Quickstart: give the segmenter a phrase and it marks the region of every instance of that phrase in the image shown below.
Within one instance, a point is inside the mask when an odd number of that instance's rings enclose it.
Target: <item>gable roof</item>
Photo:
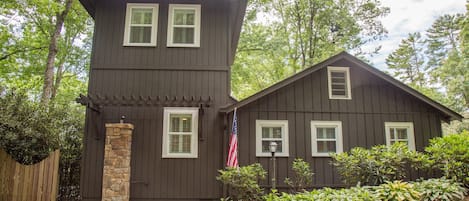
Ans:
[[[439,111],[443,114],[446,115],[446,119],[451,120],[459,120],[463,118],[460,114],[433,100],[412,88],[388,75],[353,56],[344,51],[332,57],[304,70],[285,79],[251,96],[236,103],[221,109],[221,112],[228,113],[234,110],[234,108],[240,108],[274,92],[281,88],[286,86],[332,64],[339,60],[344,59],[355,64],[359,67],[376,76],[395,86],[420,100],[428,104]]]

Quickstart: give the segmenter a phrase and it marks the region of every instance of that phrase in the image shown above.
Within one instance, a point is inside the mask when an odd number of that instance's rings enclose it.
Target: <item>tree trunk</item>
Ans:
[[[57,14],[57,17],[54,31],[51,36],[49,46],[49,50],[47,58],[46,67],[44,75],[44,80],[43,91],[41,99],[41,102],[46,105],[48,104],[52,96],[54,81],[54,70],[55,58],[58,51],[57,44],[65,19],[69,12],[72,6],[73,0],[66,0],[65,4],[65,8],[62,12]]]

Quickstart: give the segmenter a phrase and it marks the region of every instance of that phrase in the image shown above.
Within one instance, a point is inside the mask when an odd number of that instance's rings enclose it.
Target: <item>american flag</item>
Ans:
[[[232,130],[230,142],[228,158],[227,159],[227,167],[238,167],[238,148],[237,131],[238,133],[237,126],[237,122],[236,109],[235,107],[233,118]]]

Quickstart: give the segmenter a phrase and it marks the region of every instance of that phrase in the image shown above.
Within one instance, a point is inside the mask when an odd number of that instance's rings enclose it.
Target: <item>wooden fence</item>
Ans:
[[[0,149],[0,201],[55,201],[57,196],[58,188],[58,173],[60,152],[57,150],[51,153],[47,158],[40,162],[33,165],[24,165],[20,164],[11,158],[4,150]]]

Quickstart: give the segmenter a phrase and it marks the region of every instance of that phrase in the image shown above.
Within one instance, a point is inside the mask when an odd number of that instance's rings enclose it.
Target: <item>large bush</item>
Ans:
[[[258,184],[258,180],[265,179],[266,172],[259,163],[256,163],[251,165],[238,168],[229,168],[225,170],[219,170],[220,175],[216,179],[222,182],[230,187],[230,195],[232,195],[234,199],[238,200],[253,201],[258,200],[262,200],[263,190]]]
[[[465,190],[460,183],[445,179],[432,179],[419,182],[413,182],[411,183],[399,181],[389,182],[376,186],[355,187],[344,189],[334,189],[326,188],[298,194],[277,193],[273,192],[263,197],[267,201],[318,201],[316,200],[325,201],[404,201],[462,201]]]
[[[409,150],[407,146],[401,143],[396,143],[391,146],[380,145],[367,149],[359,147],[353,148],[349,153],[331,154],[334,160],[332,165],[336,166],[339,173],[346,184],[353,185],[361,184],[362,185],[378,185],[390,181],[399,180],[407,178],[407,169],[411,166],[423,167],[429,164],[427,157],[420,153]]]
[[[435,162],[435,166],[441,169],[446,177],[454,179],[459,182],[463,183],[467,187],[469,187],[469,131],[465,131],[459,134],[454,134],[439,138],[432,139],[429,146],[425,149],[429,154],[429,155]]]
[[[40,161],[44,158],[48,156],[50,152],[58,148],[60,144],[59,135],[59,130],[55,124],[56,120],[54,116],[55,111],[51,108],[45,107],[30,100],[26,94],[22,92],[11,90],[9,91],[1,90],[0,99],[0,148],[2,148],[8,153],[17,161],[23,164],[32,164]]]
[[[61,153],[59,164],[59,191],[58,200],[66,200],[68,201],[79,200],[80,166],[82,147],[82,139],[84,124],[84,108],[76,105],[60,105],[52,102],[46,107],[34,101],[25,93],[21,91],[0,89],[0,148],[3,149],[17,161],[23,164],[32,164],[40,161],[44,158],[48,156],[50,152],[60,148]]]

